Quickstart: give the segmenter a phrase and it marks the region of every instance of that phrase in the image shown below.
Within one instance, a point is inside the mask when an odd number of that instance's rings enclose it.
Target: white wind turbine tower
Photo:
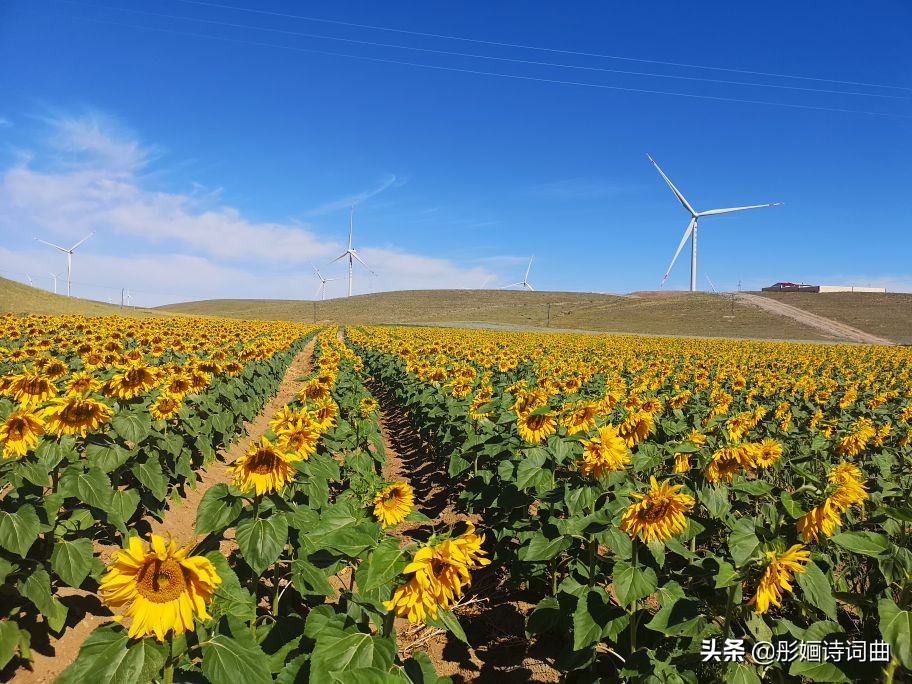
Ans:
[[[350,225],[348,247],[346,251],[330,263],[333,263],[348,256],[348,296],[352,296],[352,287],[353,259],[359,262],[370,271],[370,269],[367,265],[357,254],[352,246],[353,216],[355,205],[353,204],[351,209],[350,218]]]
[[[337,278],[324,278],[320,272],[317,267],[312,264],[313,269],[316,275],[321,282],[321,285],[319,286],[316,294],[321,297],[321,300],[325,301],[325,287],[327,283],[339,279]]]
[[[534,254],[530,259],[526,272],[522,281],[506,286],[501,289],[518,286],[522,288],[530,291],[534,291],[534,288],[529,284],[528,279],[532,263],[534,259]]]
[[[696,291],[697,272],[697,229],[698,219],[702,217],[758,208],[778,206],[784,203],[780,202],[731,208],[715,209],[699,212],[695,211],[689,203],[652,158],[647,153],[647,157],[652,163],[675,195],[684,207],[691,215],[691,219],[660,286],[663,286],[687,240],[691,237],[691,268],[690,291]]]
[[[71,282],[72,256],[76,248],[78,247],[91,237],[95,233],[91,233],[68,249],[52,243],[47,242],[36,237],[35,240],[47,245],[51,246],[67,254],[67,297],[71,296]]]
[[[57,279],[61,274],[50,273],[50,274],[53,279],[54,294],[57,294]]]

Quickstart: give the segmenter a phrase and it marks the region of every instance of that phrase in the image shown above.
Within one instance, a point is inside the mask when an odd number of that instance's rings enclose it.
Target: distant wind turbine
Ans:
[[[526,272],[522,281],[506,286],[501,289],[518,286],[522,288],[530,291],[534,291],[534,289],[528,281],[528,279],[531,268],[532,263],[534,259],[534,254],[530,259]]]
[[[487,284],[492,280],[494,276],[490,275],[485,278],[485,279],[479,289],[484,289]]]
[[[47,242],[36,237],[35,240],[47,245],[55,248],[67,254],[67,297],[71,296],[71,282],[72,260],[72,256],[76,248],[78,247],[91,237],[95,233],[91,233],[68,249],[52,243]]]
[[[346,251],[330,263],[337,261],[348,256],[348,297],[352,295],[353,260],[357,260],[361,264],[370,271],[370,269],[367,265],[357,254],[352,245],[353,217],[355,206],[353,203],[351,210],[350,217],[350,226],[348,243],[348,247]]]
[[[662,280],[661,286],[663,286],[687,240],[691,237],[691,268],[690,291],[696,291],[697,273],[697,224],[700,217],[722,214],[751,209],[769,207],[782,205],[782,202],[731,208],[716,209],[699,212],[695,211],[690,204],[664,173],[655,161],[647,153],[647,157],[684,207],[691,215],[691,219],[687,227],[677,250]]]
[[[57,278],[62,274],[58,274],[52,273],[50,274],[53,279],[54,294],[57,294]]]
[[[316,275],[321,283],[317,291],[316,295],[321,296],[321,300],[325,300],[325,289],[326,283],[339,279],[337,278],[324,278],[320,272],[312,263],[312,267]]]

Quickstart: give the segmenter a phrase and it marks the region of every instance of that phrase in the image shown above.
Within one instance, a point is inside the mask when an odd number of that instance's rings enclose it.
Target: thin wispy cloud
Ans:
[[[4,129],[13,127],[13,123],[10,119],[0,116],[0,129]]]
[[[376,185],[368,189],[331,202],[327,203],[305,213],[306,216],[318,216],[328,214],[343,209],[348,209],[353,205],[360,204],[369,199],[374,197],[395,186],[402,185],[405,181],[400,181],[395,174],[390,174]]]

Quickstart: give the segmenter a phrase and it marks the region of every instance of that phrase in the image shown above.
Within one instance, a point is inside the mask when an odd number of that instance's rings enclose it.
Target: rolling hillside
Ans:
[[[505,329],[546,329],[549,325],[553,329],[645,334],[831,341],[835,339],[788,319],[733,302],[728,296],[699,293],[643,293],[624,296],[587,293],[504,291],[500,290],[431,290],[380,293],[314,302],[290,300],[211,300],[162,306],[162,311],[241,318],[280,319],[308,322],[333,321],[345,324],[432,324],[497,327]]]
[[[109,315],[120,315],[136,317],[159,316],[167,315],[159,311],[146,309],[126,308],[101,302],[55,294],[14,281],[0,277],[0,312],[33,313],[49,315],[70,314],[80,314],[88,316]]]

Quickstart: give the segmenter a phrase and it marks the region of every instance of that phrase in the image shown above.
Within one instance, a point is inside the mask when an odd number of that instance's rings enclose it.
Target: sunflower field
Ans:
[[[30,626],[40,622],[57,634],[68,618],[58,593],[68,587],[92,592],[117,618],[92,632],[58,682],[293,682],[444,683],[429,655],[403,641],[408,625],[431,625],[469,643],[458,614],[482,570],[534,599],[526,613],[523,640],[550,644],[553,670],[565,681],[698,682],[906,681],[912,670],[912,351],[899,348],[380,327],[347,328],[183,318],[139,321],[115,318],[0,316],[0,574],[3,578],[0,665],[29,659]],[[428,518],[407,477],[390,479],[380,415],[390,402],[404,413],[455,502],[461,522],[446,527]],[[162,517],[224,446],[239,439],[240,456],[228,463],[229,479],[206,490],[196,511],[194,541],[136,533],[137,522]],[[303,349],[310,357],[307,374],[294,378],[294,398],[271,415],[265,432],[242,438],[243,425],[261,411]]]
[[[912,490],[912,355],[907,349],[601,336],[525,334],[407,328],[350,329],[349,339],[370,373],[393,392],[450,477],[464,507],[484,521],[492,563],[508,572],[514,585],[533,589],[541,598],[525,619],[528,639],[559,639],[563,645],[554,667],[579,682],[601,680],[703,682],[902,680],[912,669],[912,508],[909,503]],[[770,644],[776,658],[751,657],[753,645]],[[791,651],[798,644],[815,644],[819,658]],[[741,653],[725,657],[721,646],[740,643]],[[860,641],[873,648],[857,654]]]
[[[235,439],[242,423],[256,415],[276,387],[292,357],[315,332],[315,328],[285,323],[247,323],[188,318],[138,321],[133,319],[29,316],[20,318],[0,316],[0,578],[3,583],[0,626],[0,668],[17,655],[28,660],[31,632],[25,627],[40,619],[53,633],[63,630],[69,609],[57,598],[60,589],[93,585],[105,570],[98,549],[127,542],[134,524],[146,516],[156,517],[195,480],[195,472],[215,458],[216,450]]]

